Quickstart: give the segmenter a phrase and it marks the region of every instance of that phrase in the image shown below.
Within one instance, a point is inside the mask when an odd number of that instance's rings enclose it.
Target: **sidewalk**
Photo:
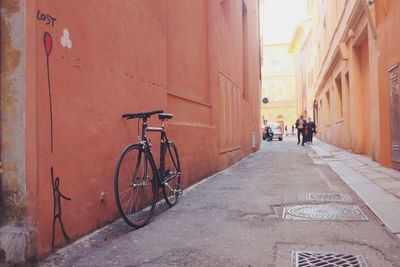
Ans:
[[[56,266],[138,266],[145,267],[176,266],[259,267],[304,266],[299,263],[305,258],[314,263],[305,266],[332,266],[333,261],[343,262],[341,266],[400,267],[400,239],[391,233],[355,193],[327,164],[338,165],[337,170],[345,174],[350,173],[351,178],[369,182],[369,180],[351,168],[355,165],[367,167],[370,163],[374,172],[377,165],[371,161],[363,162],[357,157],[321,143],[314,145],[320,156],[309,146],[298,146],[296,137],[288,137],[281,141],[263,142],[261,149],[230,167],[185,190],[184,194],[177,205],[171,208],[159,203],[155,215],[147,226],[136,230],[126,225],[121,219],[59,250],[44,261],[37,263],[39,267]],[[343,261],[352,263],[347,265]]]
[[[355,192],[366,204],[384,224],[388,228],[400,238],[400,172],[393,169],[385,168],[367,156],[354,154],[323,142],[316,140],[312,146],[313,150],[318,154],[320,158],[330,166],[332,170],[336,172]]]

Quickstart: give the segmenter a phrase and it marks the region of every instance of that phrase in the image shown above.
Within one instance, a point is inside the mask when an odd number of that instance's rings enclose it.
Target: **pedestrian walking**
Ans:
[[[307,138],[307,142],[311,143],[312,145],[313,140],[313,136],[315,132],[316,134],[316,124],[312,121],[310,117],[309,116],[308,121],[306,125],[307,133],[308,133]]]
[[[309,129],[307,127],[307,123],[306,123],[304,128],[303,141],[302,143],[304,144],[308,144],[309,140]]]
[[[285,136],[288,136],[288,131],[287,124],[284,129],[285,129]]]
[[[292,132],[291,133],[293,137],[294,134],[294,128],[295,128],[293,124],[292,126]]]
[[[303,146],[304,146],[304,142],[305,140],[304,136],[306,124],[306,120],[303,117],[303,115],[300,115],[300,118],[296,120],[295,126],[296,126],[297,131],[297,135],[298,141],[297,145],[299,145],[301,141],[302,145]],[[300,139],[300,134],[301,136],[301,140]]]

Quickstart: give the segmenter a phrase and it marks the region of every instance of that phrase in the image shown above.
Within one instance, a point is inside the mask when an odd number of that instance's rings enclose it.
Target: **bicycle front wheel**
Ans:
[[[182,193],[181,180],[181,174],[179,158],[177,148],[175,144],[171,141],[170,141],[164,152],[164,178],[163,187],[162,187],[165,200],[169,206],[173,206],[177,203],[179,195],[183,194]]]
[[[140,145],[132,144],[125,148],[120,157],[117,163],[114,180],[114,187],[116,203],[121,216],[128,225],[138,228],[145,226],[149,221],[155,209],[157,192],[156,172],[149,159],[146,152]]]

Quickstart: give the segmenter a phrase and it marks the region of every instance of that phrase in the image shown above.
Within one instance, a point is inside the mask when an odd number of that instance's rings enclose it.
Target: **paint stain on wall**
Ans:
[[[20,10],[19,1],[20,0],[10,0],[6,1],[1,1],[1,7],[4,11],[6,13],[15,13],[19,11]]]
[[[61,38],[60,39],[60,40],[62,47],[70,49],[72,48],[72,40],[70,38],[70,34],[68,30],[69,29],[64,29],[63,32],[63,34]]]

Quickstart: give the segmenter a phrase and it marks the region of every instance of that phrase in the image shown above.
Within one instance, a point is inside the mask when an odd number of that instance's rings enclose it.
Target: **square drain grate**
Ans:
[[[313,192],[315,193],[308,193],[306,194],[306,198],[307,200],[318,201],[344,201],[346,200],[345,196],[339,193],[317,193]]]
[[[355,205],[331,204],[311,204],[307,205],[300,205],[288,206],[284,208],[283,213],[283,219],[300,220],[325,220],[332,221],[336,220],[349,221],[368,221],[368,219],[359,207]]]
[[[364,258],[361,254],[343,253],[332,253],[314,252],[296,251],[292,251],[292,267],[315,267],[313,266],[330,267],[368,267]]]

